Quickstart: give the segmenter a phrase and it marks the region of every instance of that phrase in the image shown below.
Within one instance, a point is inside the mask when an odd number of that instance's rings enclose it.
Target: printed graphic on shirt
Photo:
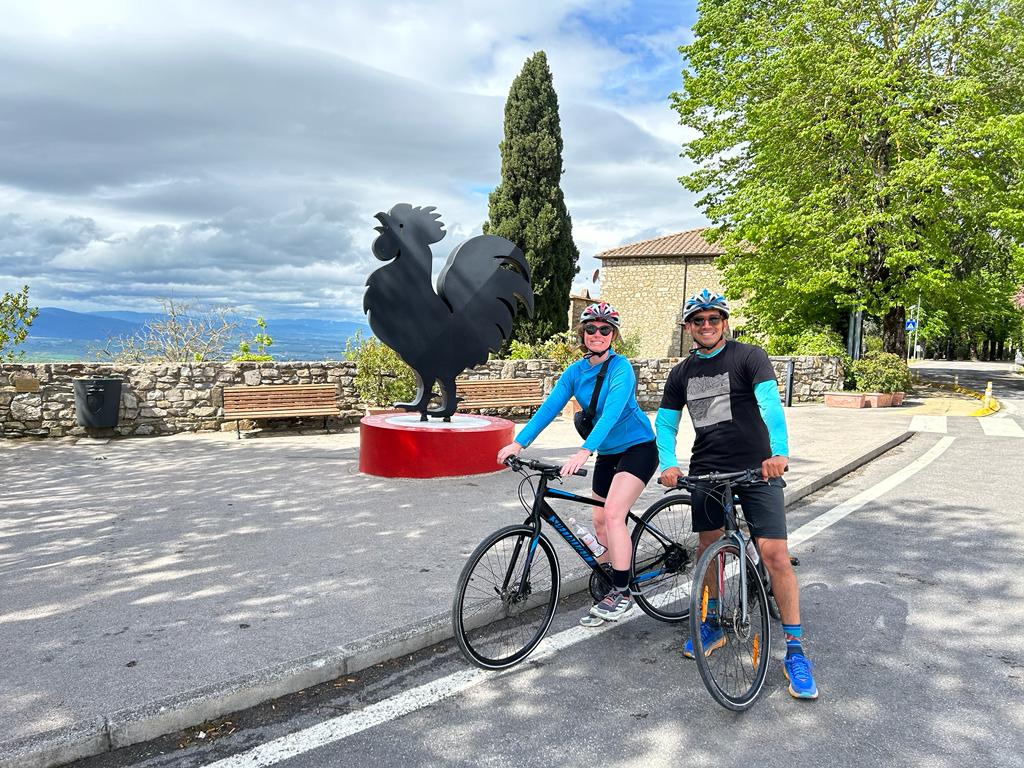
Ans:
[[[695,429],[712,426],[719,423],[733,420],[730,399],[730,374],[726,372],[719,375],[711,376],[691,377],[687,383],[687,405]]]

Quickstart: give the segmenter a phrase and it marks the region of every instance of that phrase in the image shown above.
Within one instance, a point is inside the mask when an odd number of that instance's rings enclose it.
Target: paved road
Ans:
[[[779,665],[782,643],[776,638],[769,684],[754,710],[738,716],[717,708],[706,694],[691,663],[681,658],[682,630],[643,617],[535,659],[506,674],[472,673],[449,643],[302,695],[236,716],[230,725],[210,730],[210,744],[195,731],[83,762],[79,768],[278,765],[293,768],[360,766],[575,766],[762,765],[774,768],[798,763],[825,766],[1020,766],[1024,742],[1024,654],[1019,645],[1024,632],[1024,531],[1018,523],[1019,495],[1012,480],[1024,474],[1024,453],[1020,439],[985,434],[978,419],[950,418],[944,434],[921,434],[790,512],[794,540],[809,533],[801,527],[843,504],[878,496],[794,547],[802,561],[803,617],[822,695],[817,702],[796,702],[787,695]],[[570,603],[559,614],[555,636],[569,639],[581,607]],[[298,731],[262,761],[245,751]],[[446,684],[457,690],[439,701],[420,686],[442,689]],[[350,734],[320,747],[316,739],[331,731]],[[910,476],[880,493],[880,483],[913,471]],[[242,729],[230,737],[213,738],[232,728]]]
[[[913,369],[923,377],[950,383],[957,377],[961,385],[982,393],[990,381],[993,385],[993,394],[1006,407],[1003,416],[1019,414],[1024,415],[1024,376],[1013,372],[1018,367],[1008,362],[954,361],[929,360],[914,364]]]

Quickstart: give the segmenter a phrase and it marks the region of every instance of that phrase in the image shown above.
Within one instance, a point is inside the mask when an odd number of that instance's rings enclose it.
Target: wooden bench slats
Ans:
[[[293,417],[338,415],[340,411],[337,402],[337,387],[333,384],[263,385],[223,388],[223,413],[225,418],[237,420],[243,419],[289,418]]]
[[[459,395],[462,399],[459,404],[459,410],[511,407],[520,407],[540,405],[544,399],[540,379],[459,380],[457,384]]]

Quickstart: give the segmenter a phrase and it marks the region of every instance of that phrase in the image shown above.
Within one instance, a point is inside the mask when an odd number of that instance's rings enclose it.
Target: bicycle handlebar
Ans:
[[[504,461],[505,465],[516,471],[527,469],[538,471],[545,475],[558,476],[561,472],[561,465],[550,464],[533,460],[524,460],[514,455],[510,455]],[[574,474],[578,476],[587,476],[588,472],[586,469],[580,468]]]
[[[711,473],[699,475],[680,476],[677,480],[676,487],[680,489],[687,489],[698,484],[714,484],[735,481],[739,483],[762,483],[768,481],[762,476],[762,468],[758,467],[735,472]]]

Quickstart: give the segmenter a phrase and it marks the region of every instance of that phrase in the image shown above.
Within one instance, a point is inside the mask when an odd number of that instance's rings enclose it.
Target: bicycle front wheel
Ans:
[[[452,612],[454,638],[465,656],[475,665],[488,669],[507,668],[523,660],[540,643],[553,618],[559,594],[560,572],[557,557],[549,540],[541,533],[535,547],[530,546],[534,531],[530,526],[518,525],[501,529],[484,540],[471,555],[460,574]]]
[[[656,619],[667,622],[683,622],[690,614],[688,588],[690,583],[698,540],[697,534],[692,531],[692,518],[689,498],[676,495],[663,498],[647,509],[633,530],[633,586],[637,603],[644,612]]]
[[[766,677],[770,651],[771,626],[766,592],[756,567],[731,539],[723,539],[714,543],[703,553],[696,566],[691,591],[690,635],[700,676],[708,690],[718,703],[731,710],[741,711],[751,706],[762,689]],[[742,598],[740,567],[746,568],[746,601]]]

